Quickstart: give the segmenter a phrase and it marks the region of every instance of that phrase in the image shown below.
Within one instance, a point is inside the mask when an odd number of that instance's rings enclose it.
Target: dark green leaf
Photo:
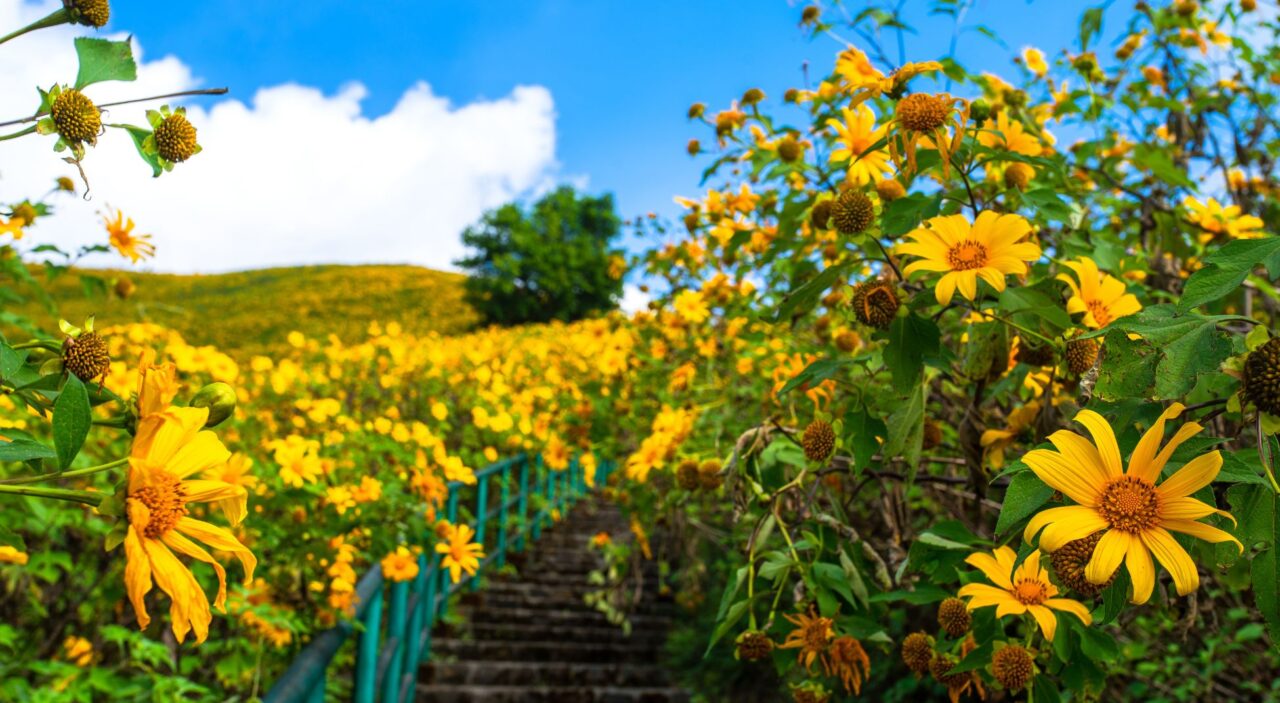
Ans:
[[[0,462],[16,462],[43,459],[51,459],[56,457],[54,450],[41,443],[27,439],[16,439],[9,442],[0,442]]]
[[[1227,243],[1205,258],[1203,267],[1196,271],[1188,278],[1178,305],[1179,312],[1186,312],[1196,307],[1216,300],[1239,290],[1241,284],[1254,268],[1265,263],[1272,276],[1280,276],[1280,236],[1260,239],[1239,239]]]
[[[79,61],[79,70],[75,85],[78,90],[94,83],[111,80],[130,81],[136,80],[137,70],[132,53],[130,41],[114,41],[85,37],[79,37],[74,40],[75,47]]]
[[[889,344],[884,348],[883,356],[886,366],[890,369],[894,389],[903,394],[919,384],[922,373],[924,359],[938,354],[941,334],[936,324],[931,320],[913,313],[906,316],[899,316],[893,320],[888,333]]]
[[[1043,482],[1030,469],[1014,474],[1005,494],[996,527],[996,535],[1002,535],[1023,520],[1029,517],[1048,501],[1054,490]]]
[[[804,312],[812,308],[825,292],[833,286],[845,268],[838,266],[830,266],[789,293],[776,308],[770,319],[774,322],[788,321],[794,312]]]
[[[54,405],[52,424],[54,443],[59,466],[64,469],[70,466],[83,444],[91,424],[91,408],[87,391],[83,383],[74,375],[68,373],[66,382]]]

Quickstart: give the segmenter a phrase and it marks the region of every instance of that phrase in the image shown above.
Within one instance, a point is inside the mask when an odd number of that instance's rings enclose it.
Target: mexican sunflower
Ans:
[[[470,526],[464,524],[455,526],[446,523],[441,527],[442,540],[435,545],[436,552],[444,555],[441,562],[442,567],[449,570],[451,579],[455,584],[459,581],[463,570],[469,575],[474,575],[479,565],[479,559],[484,558],[483,545],[472,542],[475,532]]]
[[[137,263],[140,259],[149,258],[155,254],[155,246],[150,243],[151,235],[133,234],[135,224],[131,218],[126,219],[122,211],[117,210],[116,217],[114,223],[109,216],[104,216],[104,221],[109,237],[109,244],[123,256],[130,259],[132,263]]]
[[[785,615],[785,618],[797,627],[788,634],[780,648],[785,649],[799,649],[798,662],[804,665],[808,671],[816,659],[827,651],[827,647],[835,636],[833,619],[821,616],[812,611],[808,614],[800,613],[793,615]]]
[[[870,108],[865,105],[859,105],[853,108],[844,108],[842,112],[843,121],[831,118],[826,123],[837,133],[836,143],[838,147],[832,151],[829,157],[829,162],[848,162],[847,181],[859,185],[864,185],[892,175],[892,169],[887,151],[882,149],[869,151],[886,133],[887,127],[876,127],[876,117]]]
[[[958,214],[931,218],[926,224],[907,235],[912,241],[897,246],[898,252],[921,257],[906,266],[904,274],[922,271],[945,272],[936,285],[935,293],[939,304],[948,305],[956,290],[969,300],[977,299],[977,279],[986,280],[997,292],[1005,290],[1005,275],[1010,274],[1024,274],[1028,271],[1026,263],[1041,257],[1041,247],[1023,239],[1032,231],[1029,222],[1019,215],[983,211],[971,225],[964,215]]]
[[[969,610],[997,605],[997,617],[1030,613],[1036,621],[1047,640],[1052,640],[1056,630],[1057,621],[1054,610],[1075,614],[1086,626],[1092,622],[1088,608],[1075,600],[1058,597],[1058,588],[1050,581],[1047,570],[1040,565],[1040,550],[1033,551],[1020,565],[1015,566],[1017,555],[1009,546],[1003,546],[996,549],[993,554],[975,553],[966,558],[966,563],[982,571],[994,585],[972,583],[961,587],[957,593],[960,597],[969,599],[967,605]]]
[[[1071,314],[1084,313],[1083,324],[1096,330],[1104,327],[1114,320],[1140,311],[1142,306],[1133,294],[1128,293],[1123,282],[1108,274],[1100,272],[1095,262],[1088,257],[1081,257],[1076,261],[1064,261],[1063,265],[1071,269],[1079,280],[1079,284],[1070,276],[1065,273],[1058,274],[1057,279],[1068,284],[1072,294],[1067,303],[1067,311]]]
[[[1124,560],[1133,585],[1132,603],[1146,603],[1153,590],[1155,578],[1152,555],[1170,572],[1179,595],[1191,594],[1200,584],[1196,565],[1169,531],[1179,532],[1214,543],[1231,541],[1244,548],[1231,534],[1197,520],[1213,514],[1232,516],[1190,496],[1211,483],[1223,464],[1217,450],[1194,458],[1158,485],[1163,469],[1178,446],[1204,428],[1194,421],[1183,424],[1162,449],[1166,421],[1182,413],[1184,406],[1175,402],[1162,414],[1139,441],[1130,458],[1127,472],[1123,471],[1120,451],[1112,428],[1101,415],[1083,409],[1074,419],[1091,432],[1093,443],[1071,431],[1061,430],[1048,437],[1057,450],[1033,449],[1023,460],[1040,479],[1078,504],[1046,510],[1035,515],[1024,532],[1028,541],[1042,531],[1039,546],[1050,553],[1072,541],[1103,532],[1085,569],[1085,578],[1092,584],[1106,583]]]
[[[174,635],[180,643],[192,629],[199,643],[206,639],[211,618],[207,596],[189,568],[175,556],[175,552],[212,565],[220,583],[214,605],[225,611],[226,571],[194,538],[217,550],[234,553],[245,569],[245,582],[250,583],[256,564],[256,557],[226,529],[188,516],[190,504],[204,502],[237,505],[234,511],[224,509],[233,522],[245,514],[246,489],[220,481],[187,478],[225,463],[231,455],[214,433],[203,429],[209,411],[204,408],[172,408],[140,418],[129,458],[127,510],[129,527],[124,542],[126,558],[125,586],[142,629],[150,623],[144,600],[154,581],[171,599],[170,613]]]

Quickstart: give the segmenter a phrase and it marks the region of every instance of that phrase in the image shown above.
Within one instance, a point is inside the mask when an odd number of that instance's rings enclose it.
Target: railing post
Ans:
[[[501,482],[499,524],[497,540],[497,552],[496,563],[500,570],[505,564],[505,557],[507,548],[508,510],[511,477],[510,462],[504,466],[501,475]]]
[[[425,612],[428,605],[427,592],[427,573],[429,560],[425,554],[418,554],[418,573],[413,582],[412,592],[416,597],[415,605],[410,616],[406,645],[402,661],[401,671],[405,673],[416,672],[420,658],[421,636],[426,618]]]
[[[388,616],[387,634],[389,639],[396,637],[396,648],[392,651],[382,687],[382,702],[387,703],[399,703],[402,663],[401,657],[406,645],[407,625],[406,616],[409,581],[398,581],[391,584],[391,601]]]
[[[543,498],[545,504],[547,497],[546,488],[548,484],[544,482],[542,475],[544,468],[541,455],[537,454],[535,459],[534,470],[534,484],[536,493]],[[544,515],[546,509],[542,508],[534,517],[532,532],[533,540],[539,539],[543,525]]]
[[[558,506],[556,495],[556,471],[550,467],[543,464],[545,468],[546,494],[547,506],[544,512],[546,516],[546,525],[550,527],[553,519],[551,514]]]
[[[326,687],[326,679],[325,672],[322,670],[317,681],[313,685],[307,696],[307,703],[324,703]]]
[[[516,538],[515,551],[519,552],[524,550],[526,534],[529,530],[528,505],[529,477],[529,458],[527,454],[522,454],[520,461],[520,489],[518,501],[520,528]]]
[[[486,542],[486,524],[488,516],[488,487],[491,476],[486,476],[480,480],[477,488],[476,519],[476,543],[484,547]],[[469,579],[469,587],[472,592],[476,591],[479,586],[480,569]]]
[[[358,649],[358,657],[355,675],[355,690],[354,699],[356,703],[374,703],[376,695],[376,675],[381,624],[382,602],[383,598],[381,586],[374,591],[362,621],[364,628],[360,635]]]
[[[439,555],[433,555],[429,561],[431,565],[430,572],[426,580],[426,603],[425,620],[423,626],[426,631],[426,639],[419,657],[419,663],[424,663],[429,660],[431,649],[431,633],[437,614],[437,587],[439,580],[440,563],[443,558]]]

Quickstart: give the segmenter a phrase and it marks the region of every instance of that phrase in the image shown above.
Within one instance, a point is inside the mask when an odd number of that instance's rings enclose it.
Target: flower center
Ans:
[[[1016,583],[1013,590],[1013,594],[1015,598],[1025,605],[1038,605],[1044,602],[1048,597],[1047,589],[1044,583],[1037,579],[1024,579]]]
[[[951,248],[947,254],[947,260],[952,269],[958,271],[971,270],[985,266],[988,260],[988,250],[983,244],[972,240],[964,240]]]
[[[1159,507],[1159,503],[1155,488],[1150,483],[1135,477],[1125,476],[1111,482],[1104,491],[1098,508],[1103,517],[1108,520],[1112,528],[1132,533],[1138,533],[1156,524]]]
[[[178,477],[166,471],[157,471],[151,474],[150,484],[133,493],[130,497],[140,502],[147,507],[149,514],[148,522],[142,529],[143,535],[148,538],[157,539],[175,526],[177,521],[188,513],[185,504],[185,491]]]
[[[896,111],[896,116],[906,129],[917,132],[930,133],[940,128],[945,124],[952,110],[952,102],[949,96],[921,94],[917,93],[906,96],[899,101]]]
[[[830,620],[826,618],[816,618],[805,629],[804,633],[805,649],[812,651],[821,651],[826,647],[830,638]]]
[[[1111,313],[1107,307],[1102,301],[1094,299],[1086,302],[1087,308],[1091,312],[1099,327],[1105,327],[1112,319]]]

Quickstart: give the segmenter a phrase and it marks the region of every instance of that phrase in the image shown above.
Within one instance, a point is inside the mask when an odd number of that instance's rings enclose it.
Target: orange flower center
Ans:
[[[177,521],[188,513],[185,500],[186,491],[178,477],[169,472],[161,470],[152,473],[150,484],[131,494],[131,498],[137,500],[147,507],[149,514],[148,522],[142,529],[143,535],[148,538],[157,539],[176,525]]]
[[[831,638],[831,619],[819,617],[811,620],[803,629],[804,646],[806,650],[816,652],[824,650]]]
[[[1023,579],[1016,583],[1012,592],[1015,598],[1025,605],[1038,605],[1044,602],[1049,596],[1046,586],[1043,582],[1038,579]]]
[[[947,260],[952,269],[958,271],[965,271],[983,267],[987,264],[989,257],[987,248],[981,243],[971,240],[963,240],[951,248],[947,254]]]
[[[1087,308],[1096,321],[1099,327],[1104,327],[1112,320],[1112,316],[1106,305],[1101,300],[1094,299],[1086,302]]]
[[[1113,528],[1132,533],[1139,533],[1156,524],[1158,516],[1159,500],[1154,486],[1145,480],[1135,477],[1125,476],[1111,482],[1104,491],[1097,509]]]

